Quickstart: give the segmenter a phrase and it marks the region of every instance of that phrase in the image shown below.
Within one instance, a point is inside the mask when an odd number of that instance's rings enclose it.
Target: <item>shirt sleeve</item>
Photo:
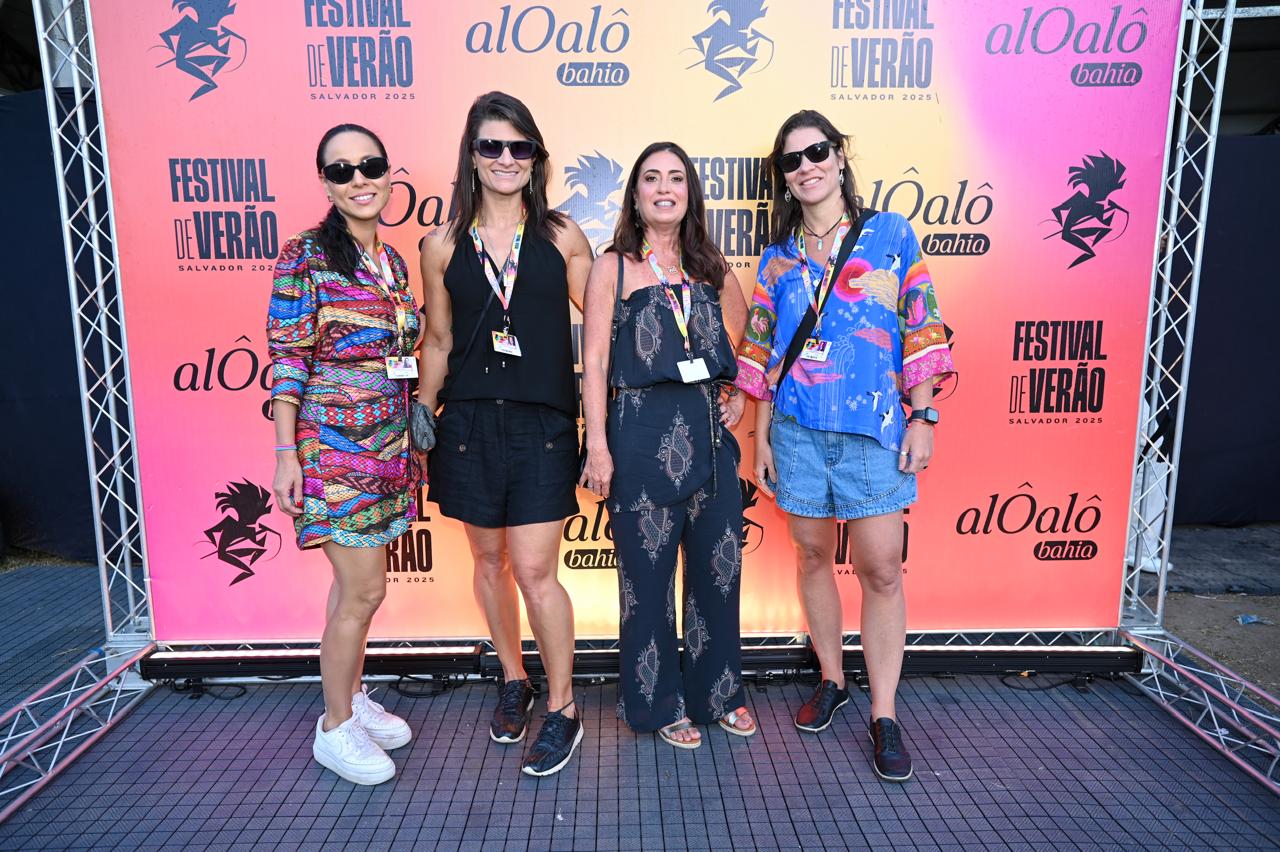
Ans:
[[[755,288],[743,338],[738,350],[738,373],[735,383],[738,388],[756,398],[766,402],[772,398],[772,391],[767,376],[767,371],[773,352],[773,337],[777,320],[775,302],[777,271],[773,262],[774,252],[767,249],[761,259]]]
[[[931,277],[923,258],[919,242],[909,222],[904,222],[904,233],[899,255],[900,288],[898,305],[899,325],[903,343],[903,361],[902,384],[904,394],[917,385],[930,380],[935,386],[955,375],[955,369],[947,339],[947,331],[942,320]]]
[[[275,267],[267,326],[268,351],[273,365],[271,397],[300,406],[304,389],[311,372],[313,350],[316,342],[317,302],[313,283],[310,277],[302,238],[295,237],[286,242],[282,248]]]

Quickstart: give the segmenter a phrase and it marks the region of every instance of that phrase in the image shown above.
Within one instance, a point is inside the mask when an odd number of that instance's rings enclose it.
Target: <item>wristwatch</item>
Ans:
[[[937,425],[939,418],[939,412],[935,409],[931,407],[926,407],[921,409],[913,409],[908,419],[909,421],[921,421],[930,425]]]

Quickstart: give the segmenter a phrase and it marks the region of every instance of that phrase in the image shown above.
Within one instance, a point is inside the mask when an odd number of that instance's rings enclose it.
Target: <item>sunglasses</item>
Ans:
[[[346,184],[352,181],[357,170],[367,179],[376,179],[385,175],[389,170],[389,163],[385,157],[376,156],[367,158],[357,165],[343,162],[332,163],[324,166],[321,171],[325,179],[334,184]]]
[[[815,164],[827,160],[831,152],[831,141],[824,140],[810,145],[802,150],[783,154],[778,159],[778,165],[783,173],[790,173],[799,169],[802,163],[802,156]]]
[[[478,139],[473,142],[472,148],[475,152],[486,159],[496,159],[501,157],[504,149],[508,149],[515,160],[530,160],[534,155],[538,146],[536,142],[531,140],[512,140]]]

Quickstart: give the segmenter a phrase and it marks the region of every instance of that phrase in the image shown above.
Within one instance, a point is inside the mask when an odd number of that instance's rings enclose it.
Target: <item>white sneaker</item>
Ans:
[[[387,754],[370,739],[369,735],[354,716],[327,733],[323,729],[323,714],[317,721],[313,750],[314,760],[354,784],[373,785],[387,781],[395,775],[395,765]]]
[[[387,751],[406,745],[412,737],[411,731],[405,720],[389,712],[379,703],[370,699],[368,687],[364,686],[361,691],[353,696],[352,703],[353,714],[375,744]]]

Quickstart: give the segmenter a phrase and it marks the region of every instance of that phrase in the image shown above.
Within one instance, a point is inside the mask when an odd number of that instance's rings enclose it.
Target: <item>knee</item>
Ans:
[[[476,581],[481,583],[490,584],[498,582],[508,570],[507,562],[505,553],[498,551],[490,553],[476,554],[474,560],[474,576]]]
[[[832,570],[833,555],[828,548],[808,542],[797,542],[795,544],[797,567],[800,574],[808,575]]]
[[[385,598],[386,592],[385,582],[365,583],[357,587],[349,589],[344,588],[339,601],[339,610],[348,616],[366,620],[371,619]]]
[[[902,571],[901,566],[896,560],[877,560],[858,566],[857,570],[861,585],[865,593],[876,595],[895,595],[900,593],[902,589]]]
[[[536,601],[546,594],[550,587],[556,584],[556,572],[554,563],[549,564],[525,563],[517,560],[512,563],[512,571],[515,581],[526,601]]]

